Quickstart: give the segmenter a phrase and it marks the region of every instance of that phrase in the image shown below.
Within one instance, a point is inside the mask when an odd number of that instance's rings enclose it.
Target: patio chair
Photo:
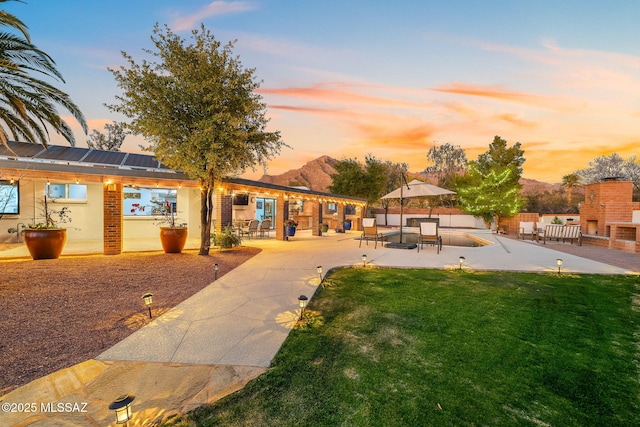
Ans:
[[[363,231],[361,235],[360,240],[359,247],[361,247],[362,242],[364,239],[367,243],[371,240],[374,240],[375,244],[374,248],[378,249],[377,248],[377,241],[383,241],[383,234],[377,231],[377,226],[375,218],[364,218],[362,221]]]
[[[260,222],[259,231],[259,237],[269,237],[269,233],[271,226],[271,220],[269,219],[265,219]]]
[[[522,240],[525,240],[525,235],[530,235],[532,240],[533,240],[535,236],[537,231],[534,226],[534,222],[525,222],[521,221],[519,224],[519,229],[518,238],[522,237]]]
[[[252,220],[245,226],[240,228],[240,236],[242,236],[247,235],[250,239],[252,235],[257,236],[258,230],[259,221],[257,220]]]
[[[442,247],[442,238],[439,234],[439,229],[437,221],[431,221],[427,222],[420,222],[420,238],[418,246],[418,253],[423,244],[430,244],[435,245],[437,250],[438,255]]]

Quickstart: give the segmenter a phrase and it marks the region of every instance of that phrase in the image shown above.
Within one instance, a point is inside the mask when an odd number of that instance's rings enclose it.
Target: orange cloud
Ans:
[[[351,89],[365,88],[370,90],[381,89],[374,87],[361,87],[325,83],[321,83],[308,87],[280,88],[262,88],[255,91],[263,95],[279,96],[316,101],[320,102],[329,103],[333,105],[339,104],[350,105],[382,106],[389,108],[397,107],[414,108],[425,108],[428,104],[425,102],[417,102],[394,98],[369,95],[370,94],[359,94],[352,90],[344,90],[343,88],[348,87]]]
[[[515,102],[538,107],[555,110],[560,110],[575,109],[579,106],[556,97],[551,97],[509,90],[499,86],[477,85],[456,82],[448,85],[442,85],[431,90],[438,92],[461,95],[480,97]]]
[[[240,2],[214,1],[204,6],[195,13],[190,15],[178,17],[175,18],[172,27],[177,31],[182,31],[194,28],[198,23],[207,18],[223,15],[243,12],[256,9],[254,8],[256,7],[249,3],[240,1]]]

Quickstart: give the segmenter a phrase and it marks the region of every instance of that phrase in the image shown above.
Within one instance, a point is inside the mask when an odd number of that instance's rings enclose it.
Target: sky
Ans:
[[[279,174],[323,155],[364,160],[367,153],[383,160],[407,163],[413,173],[430,165],[425,155],[431,146],[448,143],[463,148],[469,160],[475,160],[499,134],[510,146],[519,141],[525,151],[524,177],[554,183],[598,157],[616,152],[625,158],[640,154],[640,24],[640,2],[623,0],[538,0],[534,2],[497,0],[378,0],[249,0],[245,1],[167,0],[27,0],[2,4],[3,8],[21,19],[28,25],[33,43],[53,57],[66,82],[55,86],[69,94],[85,115],[90,129],[104,130],[104,124],[127,119],[112,112],[104,105],[116,103],[115,96],[121,93],[112,74],[106,69],[123,66],[122,50],[138,60],[144,58],[143,49],[152,48],[150,37],[155,23],[165,24],[185,39],[202,23],[223,43],[236,39],[234,50],[246,68],[254,68],[267,109],[270,131],[280,130],[283,141],[290,146],[268,164],[267,174]],[[78,146],[86,146],[87,137],[66,110],[59,112],[74,129]],[[121,150],[136,152],[145,141],[140,137],[127,137]],[[264,171],[261,167],[243,176],[258,179]],[[64,140],[54,135],[51,143],[65,145]]]

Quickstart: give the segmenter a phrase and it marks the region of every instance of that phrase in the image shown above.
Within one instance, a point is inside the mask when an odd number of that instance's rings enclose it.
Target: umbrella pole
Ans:
[[[404,200],[403,196],[404,180],[405,182],[404,175],[405,174],[402,174],[401,189],[401,194],[400,201],[401,205],[400,210],[400,239],[399,241],[402,245],[403,241],[403,225],[402,227],[403,221],[403,204]]]

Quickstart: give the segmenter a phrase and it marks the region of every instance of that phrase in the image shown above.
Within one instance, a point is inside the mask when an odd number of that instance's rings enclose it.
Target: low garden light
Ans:
[[[367,255],[365,254],[362,255],[363,267],[366,267],[367,259]]]
[[[150,319],[152,318],[152,314],[151,307],[153,300],[153,294],[149,293],[145,293],[147,294],[144,294],[142,298],[143,298],[145,304],[148,308],[149,313],[149,317]]]
[[[558,269],[557,273],[560,274],[561,272],[561,268],[563,264],[563,260],[559,258],[556,261],[556,262]]]
[[[128,421],[131,419],[132,415],[131,404],[136,396],[127,394],[125,395],[119,396],[116,400],[109,405],[108,409],[115,411],[116,420],[116,424],[123,424],[126,426]]]
[[[308,297],[304,295],[300,295],[298,298],[300,310],[300,320],[301,320],[308,301]]]
[[[459,269],[462,270],[464,262],[465,262],[466,258],[464,256],[460,256],[459,259]]]
[[[320,283],[322,283],[322,278],[323,270],[322,266],[317,266],[316,269],[317,272],[319,277]]]
[[[214,280],[217,280],[218,275],[219,267],[218,263],[215,263],[214,266]]]

